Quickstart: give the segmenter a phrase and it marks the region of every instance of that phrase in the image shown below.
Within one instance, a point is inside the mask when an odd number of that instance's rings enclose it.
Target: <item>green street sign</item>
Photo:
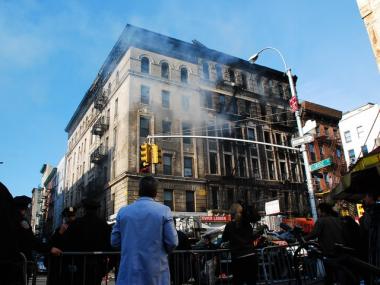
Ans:
[[[318,162],[311,165],[310,166],[310,171],[312,172],[317,170],[328,166],[332,164],[332,159],[330,158],[328,158]]]

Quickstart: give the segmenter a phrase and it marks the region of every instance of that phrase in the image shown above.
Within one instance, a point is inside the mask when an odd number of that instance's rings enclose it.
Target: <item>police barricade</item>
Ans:
[[[53,256],[49,256],[47,266],[47,285],[82,285],[90,284],[95,285],[106,284],[104,285],[113,284],[114,277],[117,273],[118,264],[120,256],[120,252],[64,252],[62,255],[57,257]]]
[[[27,270],[27,259],[23,253],[18,253],[15,257],[5,260],[0,260],[0,284],[7,284],[26,285],[28,281]]]
[[[209,285],[222,284],[231,284],[232,277],[231,270],[231,257],[230,250],[222,249],[216,250],[188,250],[174,251],[169,258],[172,285],[195,284]]]
[[[318,284],[323,281],[325,274],[323,264],[321,260],[312,256],[309,256],[306,250],[302,249],[295,260],[295,252],[299,245],[295,244],[294,245],[282,246],[270,246],[257,250],[259,267],[258,282],[262,284]]]

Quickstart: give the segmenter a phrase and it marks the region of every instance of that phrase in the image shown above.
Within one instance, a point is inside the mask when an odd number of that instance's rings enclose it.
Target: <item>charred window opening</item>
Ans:
[[[163,120],[162,123],[162,130],[163,134],[171,134],[171,121],[169,121]]]
[[[233,171],[232,164],[232,156],[230,155],[226,154],[224,155],[225,171],[225,175],[227,176],[231,176]]]
[[[164,189],[164,205],[168,206],[172,211],[174,210],[173,195],[173,190],[169,189]]]
[[[182,134],[185,135],[191,135],[192,131],[191,133],[192,125],[190,123],[184,122],[182,124]],[[191,138],[189,137],[184,137],[183,139],[183,143],[186,144],[191,144]]]
[[[207,62],[204,62],[203,65],[203,78],[207,80],[209,80],[209,66]]]
[[[234,70],[230,69],[229,68],[228,72],[230,80],[230,82],[235,82],[235,75]]]
[[[162,90],[161,94],[162,98],[162,107],[167,108],[171,107],[170,106],[170,92],[165,90]]]
[[[141,57],[141,72],[144,73],[149,74],[149,70],[150,66],[148,65],[150,65],[149,60],[147,57],[143,57],[142,59]]]
[[[149,134],[149,118],[145,117],[140,117],[140,137],[147,137]]]
[[[189,212],[194,212],[195,210],[194,196],[194,192],[192,191],[186,191],[186,211]]]
[[[243,73],[241,74],[242,86],[241,86],[243,89],[247,89],[247,77],[245,73]]]
[[[222,67],[220,65],[216,65],[216,73],[217,81],[219,81],[223,80],[223,74]]]
[[[169,67],[168,63],[164,62],[161,65],[161,77],[167,79],[169,79]]]
[[[182,67],[180,72],[181,74],[181,82],[183,83],[187,83],[188,81],[188,72],[187,68],[183,67]]]
[[[210,174],[217,174],[218,170],[217,172],[217,153],[211,152],[209,153],[210,167]]]
[[[172,155],[168,154],[164,154],[163,157],[163,171],[165,175],[172,175]]]
[[[150,101],[150,97],[149,92],[150,91],[149,87],[145,86],[146,85],[141,85],[141,97],[140,101],[142,104],[146,104],[148,105]]]
[[[193,159],[190,157],[184,157],[184,176],[187,177],[192,177],[193,175]]]

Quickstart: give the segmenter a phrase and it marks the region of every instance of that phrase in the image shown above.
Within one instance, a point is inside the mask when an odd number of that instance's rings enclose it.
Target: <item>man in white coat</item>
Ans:
[[[113,228],[111,236],[111,246],[121,248],[121,258],[118,276],[116,285],[132,285],[136,284],[141,285],[166,285],[170,284],[170,275],[168,261],[168,255],[178,244],[178,238],[170,208],[153,200],[157,194],[158,181],[151,176],[145,176],[140,180],[139,189],[139,196],[141,197],[132,204],[120,209],[116,219],[116,223]]]

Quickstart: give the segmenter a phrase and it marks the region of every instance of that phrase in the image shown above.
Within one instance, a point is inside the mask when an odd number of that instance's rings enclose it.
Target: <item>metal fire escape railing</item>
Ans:
[[[99,93],[96,97],[94,103],[94,108],[100,111],[102,111],[106,105],[107,101],[107,95],[106,97],[104,93]]]
[[[100,136],[100,137],[108,130],[109,126],[109,118],[105,117],[106,116],[101,116],[95,123],[93,126],[92,130],[92,134]]]
[[[93,163],[97,164],[101,162],[107,155],[105,147],[104,148],[103,144],[101,144],[91,153],[90,157],[90,161]]]

